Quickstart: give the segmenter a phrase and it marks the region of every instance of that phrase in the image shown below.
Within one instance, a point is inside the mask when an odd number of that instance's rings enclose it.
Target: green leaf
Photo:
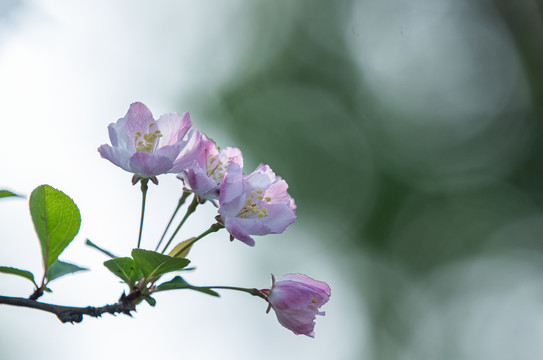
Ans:
[[[205,293],[210,295],[219,297],[220,295],[216,292],[206,287],[199,287],[191,285],[185,281],[182,277],[177,276],[170,281],[160,284],[155,292],[179,289],[189,289]]]
[[[50,266],[47,272],[46,277],[48,281],[51,281],[58,278],[68,274],[80,271],[85,271],[89,269],[83,268],[78,266],[74,264],[64,262],[57,260]]]
[[[39,287],[38,286],[35,281],[34,276],[31,272],[28,271],[15,268],[12,267],[0,266],[0,272],[3,273],[12,274],[24,277],[31,281],[35,286],[37,288]]]
[[[112,254],[112,253],[98,246],[92,242],[88,239],[87,239],[85,243],[87,245],[94,248],[103,253],[107,256],[111,258],[116,258],[119,257]]]
[[[150,306],[154,307],[156,305],[156,301],[153,297],[149,296],[145,297],[144,299]]]
[[[185,258],[190,250],[192,246],[191,242],[196,238],[192,237],[178,244],[170,251],[169,256],[175,257],[178,258]]]
[[[133,259],[128,257],[123,257],[121,258],[117,258],[105,261],[104,264],[109,270],[119,277],[126,283],[131,287],[144,276],[141,271],[137,266]]]
[[[148,280],[150,279],[157,278],[166,273],[183,269],[191,262],[187,259],[183,258],[176,258],[156,252],[142,249],[134,249],[131,253],[134,260],[145,276]]]
[[[47,185],[41,185],[32,192],[29,202],[30,210],[35,229],[40,242],[44,264],[45,271],[56,261],[58,257],[73,239],[78,232],[80,227],[81,219],[79,210],[71,198],[70,198],[62,192]]]
[[[24,198],[24,196],[16,194],[10,191],[6,190],[0,190],[0,198],[11,197],[19,197]]]

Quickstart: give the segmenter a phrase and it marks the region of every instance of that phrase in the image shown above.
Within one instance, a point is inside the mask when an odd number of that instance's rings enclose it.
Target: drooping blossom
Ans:
[[[260,165],[252,174],[244,175],[239,164],[235,161],[231,161],[228,167],[221,186],[219,200],[219,212],[221,221],[229,232],[232,240],[235,238],[251,246],[255,244],[254,239],[249,235],[261,235],[281,233],[296,220],[295,210],[296,206],[294,201],[287,192],[288,187],[287,183],[274,173],[268,165]]]
[[[98,150],[102,157],[125,170],[135,174],[135,179],[152,178],[163,173],[177,173],[191,165],[201,150],[201,134],[193,129],[189,131],[192,125],[188,112],[181,115],[176,113],[164,114],[155,121],[151,112],[144,104],[138,102],[131,104],[126,115],[115,123],[110,124],[108,128],[111,145],[101,145]],[[188,139],[183,140],[186,134]]]
[[[219,151],[214,141],[202,134],[202,139],[203,149],[192,165],[177,176],[183,180],[186,186],[200,198],[213,201],[219,199],[220,186],[228,166],[231,161],[235,161],[241,169],[243,166],[243,161],[241,152],[238,148],[228,147]]]
[[[280,324],[297,334],[303,334],[314,338],[314,328],[316,315],[326,315],[318,309],[329,300],[331,293],[330,287],[324,282],[315,280],[303,274],[287,274],[280,278],[277,282],[272,274],[272,285],[271,289],[264,289],[259,291],[265,294],[270,305],[267,311],[273,308]]]

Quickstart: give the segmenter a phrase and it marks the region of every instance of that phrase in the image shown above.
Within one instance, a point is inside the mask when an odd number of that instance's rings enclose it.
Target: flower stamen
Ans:
[[[141,151],[147,152],[151,153],[155,149],[157,140],[158,138],[162,137],[160,130],[156,130],[142,135],[140,131],[136,131],[134,140],[136,147],[136,151],[140,152]],[[150,123],[149,128],[153,127],[156,123]],[[140,139],[143,137],[143,140]]]
[[[219,184],[222,180],[224,176],[224,171],[228,166],[232,158],[233,157],[229,157],[226,163],[225,163],[212,154],[209,154],[208,157],[207,167],[206,171],[206,175],[214,180]]]
[[[250,197],[246,199],[244,207],[240,211],[236,216],[243,218],[251,218],[255,217],[261,218],[265,217],[269,215],[267,208],[264,206],[260,206],[254,201],[255,197],[255,192],[256,191],[252,191]],[[256,198],[261,201],[266,198],[259,194]],[[260,188],[256,192],[260,194],[263,192]]]

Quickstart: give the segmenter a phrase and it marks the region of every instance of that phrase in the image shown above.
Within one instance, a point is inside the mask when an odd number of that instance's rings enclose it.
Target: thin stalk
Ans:
[[[215,223],[207,230],[187,244],[181,249],[174,254],[173,257],[177,257],[178,255],[182,253],[189,248],[196,242],[200,239],[209,234],[217,231],[224,227],[224,226],[218,223]]]
[[[138,241],[137,246],[138,250],[140,248],[142,233],[144,218],[146,200],[146,196],[148,188],[147,184],[148,184],[149,179],[141,179],[142,202],[142,207],[140,224]]]
[[[171,224],[178,211],[185,202],[186,198],[190,195],[190,192],[185,191],[179,200],[178,204],[171,217],[154,251],[158,251],[159,248]]]
[[[247,288],[227,286],[195,286],[188,284],[184,285],[186,286],[175,288],[178,289],[186,289],[198,291],[216,289],[223,289],[243,292],[247,293],[251,295],[260,297],[268,301],[268,296],[265,292],[260,290],[256,288]],[[165,289],[160,290],[151,291],[151,295],[153,292],[166,291]]]
[[[190,215],[194,212],[196,208],[199,203],[196,194],[195,194],[193,199],[180,223],[176,229],[163,249],[161,253],[164,253],[173,240],[174,238],[181,228]]]
[[[243,288],[239,287],[223,286],[207,286],[203,287],[198,288],[215,289],[224,289],[238,291],[245,292],[251,294],[251,295],[260,297],[266,300],[267,300],[267,296],[259,290],[255,288]]]

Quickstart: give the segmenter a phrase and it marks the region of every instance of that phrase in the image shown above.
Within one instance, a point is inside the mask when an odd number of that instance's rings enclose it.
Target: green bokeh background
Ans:
[[[312,217],[333,235],[319,238],[335,257],[359,255],[367,260],[354,263],[345,276],[367,304],[374,359],[411,358],[469,358],[480,344],[466,351],[463,336],[479,326],[470,321],[471,303],[462,296],[466,295],[484,308],[487,299],[515,292],[515,286],[527,280],[521,266],[538,266],[543,248],[541,213],[543,182],[542,136],[543,104],[543,8],[540,1],[442,1],[434,3],[446,9],[439,14],[427,8],[431,2],[404,3],[396,1],[304,1],[261,4],[248,18],[254,22],[256,44],[235,79],[201,102],[200,111],[228,131],[249,158],[247,169],[256,165],[255,159],[263,159],[288,181],[299,206],[299,218]],[[419,54],[422,65],[400,51],[390,50],[391,60],[429,67],[418,82],[415,74],[405,80],[371,74],[376,68],[386,75],[389,57],[380,58],[383,69],[356,58],[372,57],[367,53],[396,45],[409,51],[424,35],[433,37],[433,42]],[[468,111],[505,84],[514,85],[482,110]],[[436,313],[437,321],[425,327],[417,312]],[[456,95],[469,92],[471,104],[452,105]],[[493,332],[494,326],[484,320],[481,332]],[[508,43],[507,49],[491,46],[494,39]],[[489,349],[496,346],[503,334],[490,339]],[[457,58],[467,58],[464,68],[455,67]],[[512,76],[508,63],[512,58],[516,66]],[[508,355],[523,356],[510,346]],[[443,47],[452,54],[450,59],[443,55]],[[404,300],[412,298],[416,305],[406,305]],[[514,297],[508,307],[518,308]],[[407,96],[387,96],[395,91]],[[361,36],[365,47],[358,47]],[[418,32],[416,25],[427,26]],[[417,346],[417,337],[425,338]],[[498,326],[512,326],[505,321]]]

